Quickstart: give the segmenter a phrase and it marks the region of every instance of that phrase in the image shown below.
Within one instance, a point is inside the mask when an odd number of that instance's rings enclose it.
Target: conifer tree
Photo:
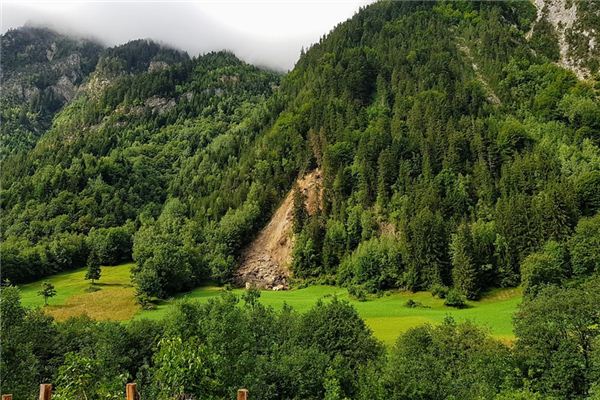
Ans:
[[[293,191],[293,229],[296,234],[300,233],[306,222],[308,218],[308,213],[305,205],[306,197],[298,185],[295,185]]]
[[[94,281],[100,279],[101,273],[101,269],[99,261],[97,257],[93,251],[88,258],[87,265],[87,269],[85,279],[91,281],[91,286],[94,286]]]
[[[473,243],[470,228],[466,223],[462,223],[458,228],[457,232],[453,234],[450,245],[450,249],[452,264],[452,276],[455,287],[464,295],[470,299],[475,299],[479,296],[480,290],[478,269],[474,262],[472,255],[473,249]]]

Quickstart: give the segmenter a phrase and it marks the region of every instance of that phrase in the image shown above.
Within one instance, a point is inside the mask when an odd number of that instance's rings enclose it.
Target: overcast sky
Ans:
[[[54,1],[1,0],[1,32],[27,24],[48,26],[59,31],[80,36],[92,37],[109,46],[121,44],[133,39],[151,38],[184,50],[192,56],[214,50],[229,49],[248,62],[283,70],[291,69],[299,57],[300,49],[318,41],[321,36],[331,30],[334,26],[350,17],[361,7],[374,0],[295,0],[180,1]]]

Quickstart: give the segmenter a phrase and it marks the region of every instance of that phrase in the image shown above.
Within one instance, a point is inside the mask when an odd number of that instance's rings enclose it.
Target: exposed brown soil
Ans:
[[[240,266],[234,277],[234,281],[239,285],[253,286],[264,289],[287,290],[291,273],[289,268],[294,241],[292,228],[293,218],[293,194],[291,190],[285,198],[268,223],[242,253],[240,260]],[[309,214],[314,214],[321,202],[322,187],[321,182],[321,172],[317,169],[297,180],[298,187],[302,190],[306,197],[306,204]]]

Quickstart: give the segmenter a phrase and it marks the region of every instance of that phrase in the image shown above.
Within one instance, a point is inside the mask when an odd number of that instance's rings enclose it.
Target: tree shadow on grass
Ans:
[[[132,287],[132,285],[131,284],[117,283],[109,283],[97,282],[93,285],[95,286],[104,287],[121,287],[125,288]]]

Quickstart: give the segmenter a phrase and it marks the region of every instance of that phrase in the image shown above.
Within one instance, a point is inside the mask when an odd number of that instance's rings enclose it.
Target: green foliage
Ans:
[[[131,259],[132,255],[132,226],[125,226],[119,227],[92,229],[87,236],[87,246],[91,254],[95,254],[99,263],[106,265],[116,265]]]
[[[295,185],[292,190],[293,194],[293,206],[292,210],[293,222],[293,231],[297,234],[301,232],[308,217],[308,212],[305,205],[306,201],[306,196],[298,186],[299,185]]]
[[[367,300],[367,293],[366,289],[362,286],[356,285],[352,285],[348,287],[348,293],[350,297],[362,302]]]
[[[583,215],[587,216],[591,216],[600,211],[600,171],[589,171],[579,176],[575,184],[575,188],[579,202],[579,206]]]
[[[153,358],[152,379],[155,383],[156,399],[165,400],[173,399],[175,397],[192,395],[203,398],[209,398],[215,384],[209,375],[209,371],[204,360],[207,356],[205,347],[201,345],[195,336],[185,341],[178,337],[162,339]]]
[[[440,285],[433,285],[430,289],[432,296],[436,296],[441,299],[445,299],[450,289],[446,286]]]
[[[185,216],[182,204],[176,199],[172,199],[165,206],[158,220],[149,222],[141,227],[134,237],[133,256],[136,264],[132,271],[132,277],[137,286],[138,291],[152,297],[164,298],[175,293],[192,287],[197,284],[205,277],[206,268],[197,249],[195,235],[194,226]]]
[[[47,281],[46,281],[44,282],[43,282],[40,290],[38,293],[38,295],[44,298],[44,304],[48,306],[48,299],[55,296],[56,294],[56,290],[54,286],[54,285]]]
[[[470,299],[476,299],[479,295],[482,286],[479,272],[473,258],[474,249],[472,235],[469,227],[464,223],[459,225],[457,233],[453,234],[450,245],[451,256],[453,269],[452,270],[452,279],[455,287],[464,295]]]
[[[296,236],[296,239],[292,255],[292,269],[295,275],[301,278],[304,278],[318,275],[319,261],[317,250],[313,239],[306,233]]]
[[[82,83],[94,68],[102,51],[102,45],[89,40],[71,38],[48,29],[37,27],[23,27],[16,29],[10,29],[2,35],[1,45],[3,72],[3,90],[0,96],[0,114],[2,121],[0,128],[0,159],[15,157],[12,161],[19,162],[20,154],[33,148],[37,140],[51,125],[53,116],[67,103],[75,93],[75,89]]]
[[[546,285],[560,285],[564,280],[570,276],[570,267],[565,246],[553,241],[549,241],[540,252],[533,253],[526,257],[521,266],[522,283],[524,288],[524,293],[526,296],[533,297]]]
[[[284,77],[247,65],[225,51],[194,58],[143,39],[103,51],[85,73],[108,82],[94,93],[84,91],[62,108],[34,150],[10,157],[3,165],[2,217],[4,276],[14,282],[24,282],[83,264],[92,251],[108,266],[134,257],[139,265],[134,272],[137,289],[149,296],[167,297],[209,278],[225,283],[232,277],[243,248],[267,220],[300,175],[319,167],[323,183],[322,210],[309,217],[299,190],[293,191],[295,244],[292,268],[298,278],[334,277],[340,282],[363,287],[370,292],[391,288],[426,290],[435,285],[456,286],[470,299],[491,287],[516,285],[522,280],[520,266],[528,255],[539,251],[548,240],[563,242],[571,237],[581,215],[592,216],[596,211],[596,172],[598,168],[598,88],[552,62],[556,55],[555,33],[545,18],[537,19],[533,4],[513,2],[382,2],[369,6],[331,32],[304,53],[293,70]],[[174,198],[182,205],[172,228],[158,221]],[[11,110],[12,119],[30,118],[19,110]],[[42,76],[38,83],[52,83]]]
[[[260,290],[256,288],[252,287],[248,289],[247,289],[242,298],[246,305],[252,307],[256,306],[258,301],[260,297]]]
[[[89,257],[88,256],[88,261],[86,265],[87,269],[85,276],[85,279],[91,281],[91,285],[93,285],[95,280],[100,279],[101,275],[101,267],[98,259],[95,253],[91,253]]]
[[[596,345],[599,334],[598,325],[599,321],[598,306],[600,302],[600,288],[598,279],[594,278],[580,286],[565,288],[548,287],[541,290],[533,300],[524,302],[515,317],[515,330],[517,337],[515,352],[522,377],[529,381],[533,390],[552,396],[567,398],[574,396],[587,396],[591,383],[597,379],[597,359],[594,355],[598,350]]]
[[[339,278],[340,282],[349,285],[362,285],[371,293],[381,290],[397,287],[400,278],[405,268],[401,251],[397,243],[393,239],[383,237],[369,240],[360,244],[350,257],[346,258],[340,267]]]
[[[383,379],[389,391],[388,399],[421,399],[425,398],[436,399],[452,398],[469,399],[492,398],[502,386],[510,373],[509,350],[501,344],[489,338],[483,330],[469,323],[458,324],[449,318],[440,325],[435,327],[428,325],[410,330],[399,338],[397,343],[391,351],[389,363],[386,367]]]
[[[576,228],[575,233],[569,241],[569,248],[571,256],[571,261],[573,274],[577,276],[584,276],[588,274],[600,271],[600,214],[597,214],[593,217],[581,219]]]
[[[38,381],[57,378],[65,398],[80,398],[83,383],[96,385],[84,397],[110,398],[125,376],[144,383],[145,397],[157,399],[188,395],[205,398],[230,398],[239,386],[248,386],[254,398],[466,399],[547,395],[565,398],[588,395],[597,375],[597,284],[569,285],[569,273],[582,280],[598,271],[598,236],[599,96],[596,82],[578,82],[574,74],[556,65],[556,34],[529,2],[379,2],[366,7],[309,48],[285,77],[250,66],[225,51],[194,58],[143,39],[99,53],[97,46],[59,39],[56,61],[75,53],[84,55],[75,84],[104,82],[66,102],[52,90],[59,77],[45,51],[57,35],[31,41],[20,31],[10,31],[2,38],[3,74],[28,77],[36,95],[27,100],[0,98],[2,119],[3,158],[0,224],[3,280],[25,282],[89,263],[114,264],[134,257],[133,278],[141,304],[192,288],[208,277],[224,283],[231,278],[241,251],[289,191],[298,175],[318,167],[323,174],[323,209],[308,217],[297,190],[294,198],[296,238],[291,268],[298,279],[332,275],[356,294],[394,288],[432,291],[456,308],[490,287],[524,284],[528,299],[516,319],[517,342],[513,353],[468,323],[419,327],[403,335],[387,361],[382,348],[352,307],[341,301],[321,302],[305,315],[265,308],[249,294],[245,308],[231,295],[199,305],[183,303],[165,323],[124,326],[81,318],[57,324],[39,312],[23,310],[14,291],[2,288],[2,328],[2,382],[18,396],[31,398]],[[585,66],[597,70],[597,59],[573,33],[598,25],[593,2],[576,2],[582,15],[566,37]]]
[[[458,308],[464,308],[466,305],[466,300],[465,296],[458,290],[453,288],[448,291],[448,292],[445,298],[444,305],[451,307]]]
[[[55,384],[58,389],[55,395],[57,399],[89,400],[98,399],[105,399],[116,400],[122,397],[123,387],[127,380],[125,375],[113,376],[103,373],[100,360],[77,353],[66,353],[64,362],[58,370]]]
[[[3,392],[10,393],[22,398],[35,396],[35,388],[32,384],[38,378],[39,362],[34,353],[32,344],[26,342],[26,332],[22,330],[28,317],[26,310],[21,306],[19,290],[14,287],[1,287],[0,292],[0,326],[2,333],[0,338],[2,357],[0,357],[0,374]]]

